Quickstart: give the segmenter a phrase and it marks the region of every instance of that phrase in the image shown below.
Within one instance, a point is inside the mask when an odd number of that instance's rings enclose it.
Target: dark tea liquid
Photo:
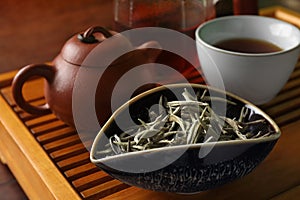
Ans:
[[[115,20],[115,30],[120,32],[134,28],[147,27],[160,27],[172,29],[180,32],[187,35],[193,39],[195,39],[195,31],[198,26],[206,20],[206,13],[205,9],[201,3],[194,1],[186,1],[183,7],[180,3],[178,6],[178,1],[159,1],[159,4],[149,3],[151,1],[145,1],[145,3],[142,1],[137,1],[133,8],[131,8],[131,16],[128,15],[122,16],[122,14],[127,12],[120,12],[118,19],[120,20]],[[163,51],[162,51],[159,56],[156,62],[167,65],[175,69],[180,73],[188,76],[187,74],[191,74],[190,76],[193,76],[189,71],[193,71],[194,67],[198,69],[199,66],[193,66],[183,58],[177,55]],[[192,49],[181,43],[177,41],[173,41],[178,43],[178,48],[182,49],[187,52]],[[198,61],[197,52],[191,52],[197,63]],[[169,80],[173,79],[174,81],[174,76],[170,75]],[[212,19],[213,17],[214,12],[210,16]]]
[[[192,27],[183,29],[178,29],[180,30],[173,29],[180,32],[191,37],[191,38],[195,39],[195,31],[200,24],[196,25]],[[117,32],[121,32],[123,31],[132,29],[132,28],[118,22],[114,22],[114,30],[119,31]],[[137,28],[136,26],[135,28]]]
[[[281,48],[274,44],[263,40],[254,39],[246,38],[237,38],[233,39],[230,39],[221,41],[214,44],[215,47],[226,50],[231,51],[243,53],[270,53],[279,51],[283,50]]]
[[[176,30],[194,38],[195,30],[200,24],[207,20],[206,16],[207,14],[205,9],[202,4],[195,2],[188,2],[185,6],[179,5],[177,1],[160,1],[157,5],[154,3],[141,3],[144,1],[137,1],[135,5],[129,11],[127,7],[123,9],[119,9],[118,17],[115,18],[114,25],[114,29],[119,32],[120,32],[134,28],[147,27],[161,27]],[[209,19],[214,18],[215,12],[214,12],[209,15]]]

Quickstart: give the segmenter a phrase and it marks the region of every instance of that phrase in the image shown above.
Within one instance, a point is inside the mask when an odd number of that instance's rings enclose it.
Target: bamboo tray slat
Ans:
[[[125,193],[129,187],[129,186],[115,180],[90,163],[89,158],[89,154],[83,145],[75,130],[60,121],[52,114],[41,116],[33,116],[29,118],[21,112],[16,112],[24,124],[50,158],[54,162],[58,169],[81,197],[86,199],[101,198],[117,193],[125,189]],[[300,108],[300,92],[293,82],[294,81],[299,82],[293,75],[290,81],[286,86],[274,100],[268,104],[262,106],[265,111],[272,116],[277,123],[282,127],[300,119],[300,111],[295,108]],[[9,85],[0,91],[12,108],[19,111],[16,107],[11,95],[11,89]],[[35,93],[30,95],[32,99],[41,99],[36,97],[42,97],[42,91],[33,90]],[[41,85],[44,80],[38,80],[28,83],[28,88],[34,87],[36,85]],[[300,66],[298,63],[294,73],[298,73]],[[24,89],[24,93],[29,93],[32,91]],[[292,87],[289,85],[295,85]]]
[[[144,190],[129,186],[114,179],[89,162],[89,153],[81,141],[75,130],[56,118],[55,114],[51,114],[40,116],[34,116],[24,112],[15,103],[11,94],[11,88],[10,83],[15,71],[4,75],[0,75],[0,120],[2,124],[0,127],[0,151],[4,151],[3,155],[8,164],[13,170],[25,191],[33,199],[40,197],[39,195],[44,194],[43,198],[52,199],[120,199],[158,199],[158,197],[165,199],[169,198],[176,199],[198,199],[198,196],[186,196],[171,194],[162,194]],[[300,120],[300,63],[299,61],[289,81],[275,99],[260,107],[267,113],[277,122],[279,126],[284,128]],[[26,98],[34,105],[40,105],[45,103],[42,89],[43,79],[36,79],[28,82],[23,90]],[[300,15],[280,7],[275,7],[261,10],[261,14],[286,20],[300,27]],[[32,176],[32,182],[26,177],[20,168],[8,160],[13,160],[21,166],[24,160],[29,162],[23,164]],[[299,193],[299,186],[294,189],[281,195],[289,196],[291,194]],[[282,186],[278,185],[278,193],[286,189]],[[264,195],[277,195],[269,191]],[[14,144],[16,146],[12,149],[7,145]],[[16,156],[20,156],[19,163],[16,161]],[[297,186],[296,182],[291,182],[290,185]],[[17,133],[16,135],[10,135],[11,131]],[[33,149],[27,149],[26,145],[31,147]],[[33,192],[38,187],[40,191]],[[15,156],[10,153],[13,149]],[[21,141],[26,141],[24,145]],[[92,140],[87,142],[91,144]]]

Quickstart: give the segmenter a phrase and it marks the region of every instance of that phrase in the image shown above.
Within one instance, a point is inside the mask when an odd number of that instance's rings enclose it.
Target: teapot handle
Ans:
[[[47,81],[47,82],[51,82],[53,79],[55,72],[54,68],[52,66],[45,64],[31,64],[33,65],[28,65],[24,67],[20,70],[18,72],[15,76],[12,83],[12,94],[15,101],[17,105],[25,111],[31,114],[35,114],[40,115],[47,114],[51,113],[50,107],[47,103],[43,105],[39,106],[34,106],[27,102],[24,97],[22,91],[24,85],[27,80],[33,77],[40,76],[40,77],[44,77]]]

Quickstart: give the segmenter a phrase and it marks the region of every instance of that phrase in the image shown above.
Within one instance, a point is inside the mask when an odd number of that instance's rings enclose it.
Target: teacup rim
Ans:
[[[237,52],[226,50],[219,48],[216,47],[206,42],[202,39],[201,40],[199,32],[206,26],[213,23],[220,21],[228,20],[233,19],[248,19],[252,18],[261,19],[271,20],[275,21],[288,25],[298,32],[299,37],[300,35],[300,29],[294,25],[285,21],[281,20],[271,17],[256,15],[235,15],[231,16],[226,16],[217,18],[207,21],[203,23],[197,27],[195,33],[195,37],[196,43],[200,43],[204,46],[215,51],[220,52],[227,54],[238,56],[258,57],[275,56],[284,54],[295,50],[296,49],[300,48],[300,41],[299,39],[298,44],[286,49],[283,49],[279,51],[267,53],[247,53]]]

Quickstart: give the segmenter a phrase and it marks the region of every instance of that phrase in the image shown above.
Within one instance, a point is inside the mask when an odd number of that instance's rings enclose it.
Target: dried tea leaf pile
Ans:
[[[214,112],[209,103],[213,98],[217,101],[223,101],[234,106],[235,103],[222,98],[205,96],[207,91],[195,98],[185,89],[182,94],[185,100],[183,101],[173,101],[167,102],[165,97],[161,96],[159,104],[161,109],[158,113],[152,112],[149,113],[151,120],[150,122],[145,122],[139,119],[140,124],[130,128],[119,135],[116,134],[109,138],[109,143],[106,150],[98,153],[103,154],[118,154],[137,151],[141,151],[149,149],[178,145],[213,142],[216,141],[241,140],[245,140],[253,138],[267,137],[273,133],[273,131],[265,128],[267,122],[261,117],[250,121],[244,119],[249,113],[249,108],[243,107],[238,118],[231,118],[224,116],[219,116]]]

